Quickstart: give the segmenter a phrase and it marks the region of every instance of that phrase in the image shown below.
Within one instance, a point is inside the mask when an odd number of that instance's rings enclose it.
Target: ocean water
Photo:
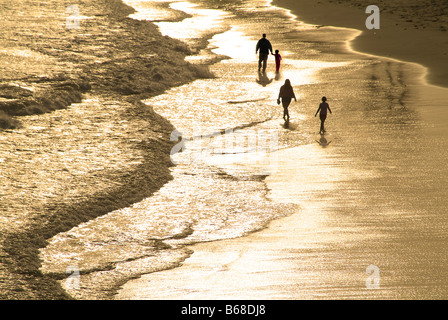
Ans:
[[[281,289],[266,291],[270,298],[447,298],[447,240],[448,213],[446,208],[447,142],[445,100],[448,95],[446,89],[425,85],[423,78],[425,70],[421,66],[350,51],[350,41],[360,33],[356,30],[308,25],[300,22],[286,10],[261,0],[233,1],[129,1],[138,11],[132,18],[156,21],[163,34],[183,40],[197,51],[187,59],[193,63],[209,63],[215,78],[198,80],[144,101],[177,127],[171,138],[178,142],[172,156],[174,179],[153,196],[124,210],[118,210],[54,237],[42,252],[43,272],[63,274],[69,265],[81,270],[80,288],[65,288],[77,298],[97,297],[118,283],[125,285],[116,298],[125,299],[189,297],[187,289],[163,290],[175,277],[181,263],[190,256],[194,261],[193,244],[230,239],[246,236],[267,226],[269,222],[278,219],[293,219],[301,228],[285,231],[286,240],[263,244],[277,250],[283,248],[285,257],[299,257],[286,276],[267,272],[263,282],[266,287],[281,283]],[[267,74],[257,73],[256,43],[264,31],[283,58],[280,74],[275,73],[273,57],[269,58]],[[298,100],[290,105],[291,121],[286,125],[282,119],[282,109],[276,103],[278,92],[285,79],[290,79]],[[196,290],[194,298],[221,297],[232,299],[235,292],[230,282],[215,288]],[[319,119],[314,117],[322,96],[326,96],[333,113],[327,117],[327,135],[319,135]],[[374,291],[366,289],[368,265],[380,271],[381,286]],[[147,273],[140,280],[126,281]]]

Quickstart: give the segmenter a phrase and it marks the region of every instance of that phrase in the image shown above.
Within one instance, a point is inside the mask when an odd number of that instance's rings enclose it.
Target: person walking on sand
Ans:
[[[280,89],[279,94],[277,101],[277,104],[280,104],[280,100],[282,102],[283,110],[283,119],[287,122],[289,122],[289,117],[290,119],[288,108],[293,98],[296,102],[297,100],[293,89],[289,79],[286,79],[284,85],[282,85]]]
[[[326,132],[324,127],[324,123],[326,119],[327,115],[327,109],[330,113],[331,114],[332,112],[327,102],[325,101],[327,100],[325,96],[323,97],[322,98],[322,104],[321,102],[318,109],[316,112],[315,117],[318,115],[316,114],[320,112],[320,117],[321,123],[320,130],[320,134],[324,134]]]
[[[280,67],[280,62],[282,59],[281,54],[280,56],[279,50],[275,50],[275,55],[274,53],[275,58],[276,68],[276,73],[279,73]]]
[[[266,39],[266,34],[263,34],[261,39],[258,42],[256,46],[256,54],[257,54],[259,50],[259,54],[258,70],[259,72],[262,67],[264,73],[266,70],[268,57],[270,51],[272,55],[273,53],[272,45],[268,39]]]

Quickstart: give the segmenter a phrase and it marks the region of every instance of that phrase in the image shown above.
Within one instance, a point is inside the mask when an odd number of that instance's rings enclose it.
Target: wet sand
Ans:
[[[347,175],[353,176],[353,172],[332,155],[323,155],[320,145],[315,144],[280,151],[279,159],[283,159],[279,165],[283,171],[268,177],[267,182],[272,200],[288,203],[295,200],[300,208],[291,216],[274,221],[265,229],[241,238],[197,244],[189,247],[194,253],[178,267],[145,275],[128,283],[116,295],[115,299],[170,300],[234,300],[371,299],[443,299],[447,297],[443,217],[439,228],[424,223],[429,216],[419,216],[412,213],[396,211],[386,203],[373,203],[363,204],[365,196],[355,183],[346,183]],[[379,269],[378,287],[371,287],[372,272],[369,266]],[[314,168],[301,166],[307,162],[305,157],[312,154],[316,159]],[[372,191],[379,190],[375,180],[367,183]],[[312,193],[322,195],[320,199],[313,199]],[[371,207],[377,208],[377,213],[371,214]]]
[[[65,163],[56,163],[55,167],[62,177],[60,191],[51,186],[39,186],[39,197],[27,197],[36,187],[36,181],[41,181],[42,177],[19,179],[16,190],[25,191],[6,193],[11,204],[3,221],[2,240],[5,249],[2,253],[2,298],[47,298],[69,298],[51,277],[40,274],[36,250],[45,244],[46,239],[94,217],[128,205],[147,196],[170,178],[168,170],[169,161],[167,156],[170,124],[133,99],[123,102],[120,95],[126,95],[139,99],[159,93],[168,87],[198,76],[201,72],[182,63],[172,69],[165,64],[173,52],[179,53],[178,62],[189,52],[180,42],[172,42],[157,35],[153,38],[146,36],[154,31],[150,24],[124,19],[121,13],[111,25],[107,22],[114,14],[103,16],[102,2],[96,12],[106,25],[94,25],[91,30],[109,28],[113,35],[117,29],[130,31],[118,39],[107,36],[104,43],[105,48],[117,43],[125,44],[119,51],[112,50],[104,57],[97,48],[98,40],[76,39],[86,46],[85,51],[78,49],[74,52],[56,47],[58,40],[46,49],[45,54],[58,58],[58,52],[69,53],[69,58],[58,60],[66,67],[73,67],[72,61],[78,61],[77,66],[82,66],[87,57],[93,60],[106,58],[97,70],[96,63],[89,64],[78,79],[84,80],[86,76],[95,96],[100,92],[100,104],[92,103],[93,108],[104,111],[105,120],[90,112],[86,122],[106,125],[110,128],[121,124],[114,119],[125,114],[131,129],[140,121],[134,143],[128,148],[122,148],[132,154],[117,156],[111,167],[119,166],[111,175],[102,175],[89,170],[85,173],[76,165],[71,166],[69,153],[63,159]],[[348,297],[374,297],[382,292],[360,292],[359,288],[365,288],[365,269],[359,267],[379,260],[370,259],[353,266],[347,274],[338,273],[345,262],[336,258],[343,248],[337,247],[338,239],[332,238],[332,250],[323,252],[320,266],[305,263],[307,254],[311,264],[320,253],[318,246],[322,236],[335,234],[329,221],[337,222],[336,218],[328,214],[324,209],[311,206],[307,209],[283,220],[276,221],[266,230],[248,237],[229,241],[200,244],[194,247],[195,255],[185,263],[183,268],[153,274],[155,288],[166,287],[165,276],[169,271],[170,276],[180,274],[191,282],[184,281],[182,286],[173,285],[166,298],[202,297],[209,287],[198,288],[205,277],[216,275],[216,288],[222,286],[224,295],[208,292],[207,298],[250,298],[321,298],[319,291],[310,297],[305,283],[299,291],[289,280],[310,277],[319,280],[319,270],[331,275],[321,281],[323,287],[331,288],[335,277],[341,287],[351,286],[356,289]],[[44,117],[32,117],[23,122],[26,127],[18,133],[31,137],[43,131],[47,134],[54,130],[45,131],[46,123],[54,124],[61,134],[65,129],[63,121],[69,121],[70,113],[62,116],[56,112]],[[160,49],[169,54],[156,62],[156,66],[163,65],[172,71],[164,73],[150,62],[153,56],[136,57],[128,54],[138,43],[146,54],[149,48],[156,48],[163,43],[168,45]],[[88,138],[92,131],[78,137],[81,142],[74,150],[82,151],[95,149],[102,145],[101,132],[102,125],[98,125],[94,131],[99,136],[99,140]],[[25,157],[25,163],[33,164],[33,149],[24,147],[30,142],[24,139],[22,144],[10,146],[15,158]],[[23,170],[17,176],[13,173],[9,179],[16,185],[18,177],[38,170],[31,165],[19,165]],[[364,251],[370,243],[362,242],[352,242],[354,253]],[[134,155],[138,166],[132,169],[119,163],[130,161]],[[88,169],[98,168],[108,155],[88,165]],[[58,23],[65,18],[65,8],[57,1],[53,1],[61,7]],[[61,138],[56,146],[63,155],[65,141]],[[348,239],[358,240],[364,234],[345,234]],[[120,298],[140,298],[139,294],[135,292],[130,296],[122,292]],[[84,120],[84,113],[80,113],[75,119],[76,127]],[[267,271],[278,284],[265,283]],[[317,250],[300,252],[304,243]],[[141,30],[149,43],[142,43],[142,37],[135,37]],[[118,104],[117,112],[108,113],[107,108]],[[33,48],[38,49],[49,40],[45,38]],[[50,143],[41,149],[46,152],[55,146]],[[57,199],[48,200],[48,194],[57,194]],[[50,158],[52,164],[61,154],[56,154]],[[146,82],[148,73],[154,75],[152,81]],[[149,297],[153,292],[144,291],[142,297]],[[76,174],[66,174],[69,169],[76,169]],[[19,219],[13,215],[18,211],[23,212]],[[71,134],[76,137],[80,132],[72,129]],[[61,280],[66,274],[52,275]],[[117,55],[123,57],[117,61],[111,58]],[[54,70],[66,70],[58,64]],[[68,189],[71,196],[67,199],[64,194]],[[216,250],[211,263],[210,258],[212,250]],[[178,77],[184,72],[188,73],[187,77]],[[118,142],[123,147],[126,138]],[[25,130],[34,127],[32,134]],[[140,73],[138,69],[150,65]],[[90,196],[98,191],[98,197]],[[226,280],[221,284],[221,275]],[[254,266],[248,270],[247,264]],[[315,225],[323,226],[316,230]],[[102,177],[103,183],[97,184]],[[81,103],[81,109],[87,106]],[[36,61],[35,66],[42,64]],[[336,260],[335,264],[327,263]]]
[[[445,125],[448,114],[442,110],[448,92],[444,89],[426,85],[419,79],[423,73],[421,67],[399,61],[395,63],[378,58],[366,80],[361,74],[358,79],[346,78],[347,84],[366,81],[366,86],[354,108],[344,112],[338,109],[339,116],[331,119],[334,144],[326,150],[312,141],[308,144],[280,152],[280,170],[265,179],[273,201],[285,202],[296,201],[300,208],[291,216],[272,222],[266,229],[243,238],[198,244],[190,247],[194,252],[180,267],[143,276],[126,284],[115,298],[122,299],[429,299],[447,298],[445,245],[446,212],[437,200],[447,192],[437,190],[437,184],[434,180],[443,161],[447,143]],[[318,90],[342,90],[332,94],[340,109],[349,104],[352,96],[343,86],[337,87],[323,81]],[[370,265],[379,266],[381,271],[380,286],[373,290],[368,287]],[[356,125],[367,118],[371,126]],[[347,112],[360,113],[349,121]],[[407,177],[412,171],[420,180]],[[384,94],[387,105],[379,105]],[[340,157],[334,150],[344,151],[345,155]],[[308,131],[304,123],[300,131]],[[347,158],[348,153],[357,159]],[[427,167],[428,161],[436,162]]]
[[[355,243],[363,236],[346,233],[335,235],[338,229],[345,227],[340,224],[321,228],[326,219],[336,220],[329,212],[314,209],[312,210],[301,210],[292,216],[272,222],[267,229],[242,238],[224,241],[200,244],[191,247],[194,253],[181,267],[144,276],[139,280],[132,281],[117,295],[115,299],[132,299],[155,300],[159,299],[182,300],[289,300],[314,299],[354,299],[397,298],[393,296],[386,297],[380,290],[366,290],[366,267],[370,264],[361,256],[366,242]],[[352,237],[352,253],[358,255],[359,264],[344,265],[344,259],[338,259],[344,255],[344,248],[339,246],[342,237],[347,238]],[[335,247],[328,251],[327,246]]]
[[[39,248],[46,246],[46,240],[81,223],[120,208],[126,207],[147,197],[171,179],[169,153],[172,145],[168,138],[173,129],[171,124],[142,103],[141,99],[159,94],[167,89],[210,74],[200,66],[193,66],[183,60],[191,51],[183,42],[162,36],[155,25],[146,21],[137,21],[126,17],[135,11],[118,0],[86,1],[79,5],[80,17],[79,28],[67,28],[66,19],[69,14],[65,0],[51,0],[44,4],[25,1],[1,1],[2,29],[0,33],[0,125],[6,130],[0,131],[0,194],[1,198],[0,211],[0,299],[71,299],[56,281],[59,275],[43,275],[40,270]]]
[[[428,0],[420,1],[397,0],[374,3],[368,0],[322,0],[318,1],[310,0],[295,1],[291,0],[274,0],[271,4],[290,9],[293,14],[297,15],[299,20],[316,25],[355,28],[363,33],[351,42],[351,47],[358,52],[376,55],[420,64],[428,68],[427,81],[431,84],[439,86],[448,87],[448,42],[446,41],[448,33],[448,3],[442,0],[432,1]],[[366,7],[372,4],[377,5],[380,10],[380,29],[368,30],[364,24],[369,14],[365,13]]]

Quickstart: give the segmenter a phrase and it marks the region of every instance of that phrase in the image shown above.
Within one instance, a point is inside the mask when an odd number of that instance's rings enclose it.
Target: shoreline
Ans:
[[[18,126],[17,119],[28,123],[28,119],[17,116],[17,109],[27,108],[26,115],[52,114],[54,110],[69,108],[74,102],[88,104],[82,101],[86,96],[105,103],[98,118],[114,123],[123,120],[143,126],[135,128],[144,140],[127,141],[124,137],[123,142],[131,146],[137,155],[142,155],[143,161],[130,170],[123,164],[119,167],[113,167],[99,177],[93,170],[74,176],[66,169],[61,170],[60,189],[54,190],[54,186],[48,185],[46,190],[37,189],[39,194],[48,194],[36,198],[35,184],[40,182],[31,174],[37,169],[14,163],[9,164],[29,177],[23,181],[16,181],[13,173],[7,171],[8,165],[1,172],[7,175],[2,197],[2,232],[0,252],[0,299],[16,300],[31,299],[73,299],[62,288],[55,278],[40,272],[39,248],[44,247],[48,239],[79,224],[117,209],[129,206],[151,195],[172,178],[170,171],[170,151],[173,144],[169,138],[174,126],[141,101],[146,98],[158,95],[170,88],[184,84],[196,79],[211,76],[205,66],[190,64],[183,59],[192,52],[183,42],[161,35],[156,26],[148,21],[137,21],[127,16],[136,11],[119,0],[85,2],[80,9],[81,15],[88,17],[80,21],[80,30],[66,30],[63,25],[67,15],[65,3],[59,0],[53,0],[44,7],[30,8],[28,2],[16,2],[14,8],[7,6],[3,8],[11,19],[4,23],[15,27],[14,32],[9,32],[7,27],[0,35],[0,45],[4,48],[0,58],[4,63],[1,70],[0,109],[13,116],[14,127],[0,132],[8,137],[20,132],[38,134],[35,129]],[[118,103],[123,111],[118,119],[111,119],[106,106]],[[15,18],[21,9],[29,13],[30,17]],[[24,149],[11,149],[19,160]],[[51,148],[51,141],[41,140],[42,146]],[[50,177],[57,163],[52,163],[48,173]],[[78,142],[79,149],[91,142]],[[16,190],[8,189],[7,185],[18,185]],[[34,155],[30,154],[30,163],[35,162]],[[25,193],[23,200],[15,194]],[[105,140],[115,137],[103,134]]]
[[[231,298],[236,299],[272,299],[292,298],[285,295],[283,287],[290,289],[294,299],[322,298],[319,293],[315,296],[298,292],[298,288],[287,281],[288,277],[292,278],[301,272],[303,277],[320,277],[315,270],[330,272],[334,279],[339,277],[347,282],[340,287],[348,284],[361,287],[365,284],[365,269],[354,270],[354,266],[346,266],[359,276],[355,278],[347,278],[337,270],[330,270],[329,265],[312,265],[313,259],[307,264],[305,259],[314,256],[320,256],[322,252],[303,249],[304,243],[319,239],[320,232],[315,228],[318,223],[331,219],[330,215],[324,212],[316,214],[314,207],[310,206],[308,216],[297,214],[271,221],[266,228],[259,232],[255,232],[244,237],[216,242],[201,243],[190,246],[194,253],[180,267],[147,275],[130,283],[117,295],[117,299],[201,299],[205,298],[215,300]],[[359,295],[346,296],[343,298],[384,298],[381,291],[371,291],[367,290]],[[271,283],[267,280],[270,271],[276,276],[276,280]],[[157,292],[156,288],[165,287],[167,292]],[[329,229],[329,235],[340,230],[336,228]],[[335,240],[333,248],[338,248],[338,239],[329,238]],[[334,252],[330,250],[330,257],[335,257]],[[284,8],[287,6],[278,4],[279,0],[274,3]],[[281,254],[286,250],[291,256]],[[294,246],[287,242],[294,239]],[[386,56],[379,54],[373,54],[382,58]],[[404,63],[413,62],[403,58]],[[363,252],[364,247],[360,247],[358,252]],[[398,61],[398,57],[387,57]],[[329,287],[334,284],[329,280]],[[301,250],[306,252],[299,256]],[[382,236],[378,233],[379,242]],[[366,266],[374,260],[366,262]],[[247,291],[254,295],[248,296]],[[263,287],[266,281],[267,289]]]
[[[159,68],[156,79],[167,79],[163,87],[156,87],[148,91],[149,85],[146,81],[137,91],[132,92],[134,88],[130,84],[142,83],[141,77],[128,82],[126,87],[116,82],[113,95],[113,99],[122,99],[124,94],[128,97],[125,101],[135,108],[135,115],[139,115],[143,118],[140,112],[146,113],[146,115],[154,117],[154,123],[162,123],[162,129],[164,136],[162,145],[149,147],[141,144],[138,146],[147,152],[147,162],[132,173],[122,172],[126,177],[121,188],[117,188],[114,198],[118,196],[123,202],[110,204],[111,208],[98,208],[105,200],[102,194],[98,194],[97,200],[77,203],[68,203],[62,208],[58,208],[59,204],[50,205],[53,209],[57,208],[56,214],[50,217],[33,217],[32,228],[21,234],[17,233],[10,234],[4,243],[8,245],[7,254],[16,259],[14,267],[18,267],[18,261],[24,267],[13,271],[21,278],[15,283],[20,283],[24,281],[32,286],[35,292],[26,292],[18,290],[12,293],[9,298],[27,299],[38,291],[42,290],[38,299],[52,299],[71,298],[64,292],[58,291],[61,289],[52,277],[43,277],[39,272],[34,250],[43,244],[52,234],[61,232],[79,224],[78,218],[84,221],[108,212],[113,208],[125,206],[151,194],[170,179],[169,168],[169,151],[171,145],[169,141],[170,124],[140,102],[142,97],[155,96],[171,86],[179,85],[182,83],[173,83],[175,77],[171,78],[170,73],[163,73]],[[93,82],[93,92],[103,95],[109,95],[109,80],[102,82]],[[142,194],[132,195],[136,197],[132,200],[121,194],[125,190],[129,192],[142,189],[142,183],[147,183],[148,189]],[[149,22],[131,22],[126,18],[121,16],[121,23],[128,23],[137,29],[145,25],[153,25]],[[147,181],[154,171],[160,169],[160,165],[165,168],[156,181]],[[177,52],[181,55],[187,55],[189,50],[178,42]],[[119,74],[130,65],[125,63],[124,67],[117,69],[112,65],[110,70],[114,70],[114,74]],[[191,68],[192,79],[204,71]],[[143,169],[147,174],[139,177],[138,184],[132,181]],[[70,217],[75,212],[81,213],[89,212],[89,216]],[[157,157],[161,157],[160,162],[157,166],[150,162]],[[29,246],[32,252],[14,251]],[[138,62],[140,67],[149,61],[144,58]],[[186,63],[177,70],[190,68]],[[51,222],[43,228],[38,226],[43,223],[47,223]],[[109,192],[105,201],[110,201]],[[50,220],[56,217],[56,222]],[[137,61],[132,59],[131,64]],[[148,70],[140,73],[145,74]],[[134,42],[139,40],[133,38]],[[122,60],[126,61],[126,57]]]
[[[447,20],[443,15],[444,10],[448,13],[448,5],[441,2],[422,4],[418,6],[412,6],[403,0],[396,0],[392,3],[382,1],[377,5],[380,10],[380,30],[368,30],[364,24],[369,15],[365,13],[366,6],[373,4],[366,0],[359,1],[349,0],[322,0],[318,1],[310,0],[297,1],[291,0],[272,0],[271,5],[278,6],[290,10],[300,21],[322,26],[342,27],[356,29],[363,33],[350,42],[350,48],[356,52],[399,60],[405,62],[416,63],[427,69],[425,76],[425,84],[448,88],[448,43],[446,39],[448,32],[443,26],[443,21]],[[441,15],[433,19],[428,16],[437,10]]]

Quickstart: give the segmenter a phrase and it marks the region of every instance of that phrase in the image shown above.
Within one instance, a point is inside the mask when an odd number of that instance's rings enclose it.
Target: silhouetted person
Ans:
[[[276,73],[278,73],[280,69],[280,63],[282,59],[281,54],[280,56],[279,50],[275,50],[275,55],[274,53],[275,58],[276,68]]]
[[[290,104],[292,99],[297,100],[289,79],[286,79],[284,85],[280,87],[279,95],[277,101],[278,104],[280,104],[280,100],[281,100],[283,108],[283,118],[285,121],[289,121],[289,117],[290,119],[288,108]]]
[[[257,54],[259,50],[259,55],[258,72],[263,66],[263,72],[265,72],[267,65],[267,61],[270,51],[272,55],[273,54],[271,42],[267,39],[266,38],[266,34],[263,34],[261,39],[258,42],[256,46],[256,52]]]
[[[324,134],[326,132],[324,127],[324,123],[326,119],[327,115],[327,109],[331,114],[332,112],[328,104],[327,102],[326,104],[326,97],[322,97],[322,104],[321,102],[317,111],[316,110],[315,118],[319,112],[320,110],[320,117],[321,123],[320,130],[320,134]]]

